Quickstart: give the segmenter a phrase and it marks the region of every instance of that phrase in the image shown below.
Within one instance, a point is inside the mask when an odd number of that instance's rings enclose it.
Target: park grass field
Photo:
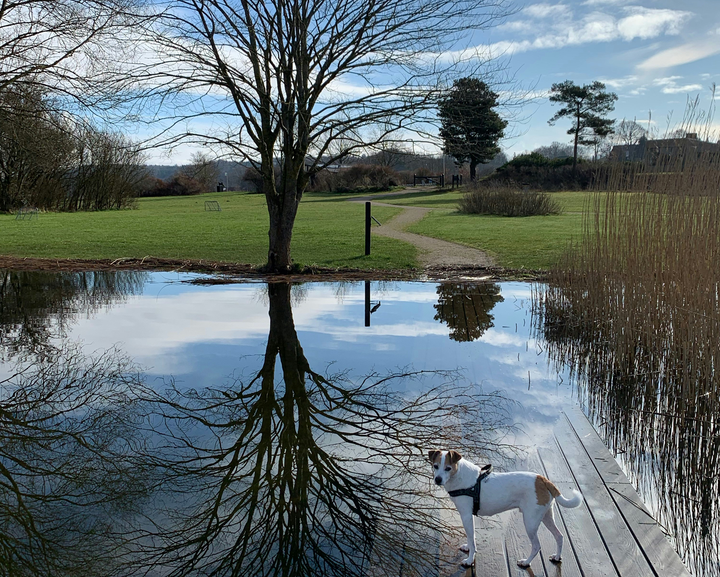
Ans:
[[[552,216],[512,217],[470,215],[459,213],[456,206],[463,193],[457,192],[438,193],[429,191],[397,200],[392,199],[392,204],[411,204],[435,209],[423,220],[407,229],[408,231],[467,245],[483,250],[492,256],[500,266],[516,269],[547,270],[557,262],[571,240],[579,238],[581,230],[583,209],[591,194],[586,192],[563,192],[549,193],[563,208],[563,214]]]
[[[0,255],[22,257],[94,259],[142,258],[147,256],[176,259],[194,259],[251,264],[266,263],[268,217],[263,196],[239,192],[226,192],[187,197],[168,197],[139,199],[136,210],[66,213],[44,213],[30,220],[16,220],[14,215],[0,215]],[[304,266],[313,265],[336,268],[399,269],[417,266],[416,250],[412,245],[391,239],[372,237],[372,255],[364,257],[364,205],[356,203],[341,203],[309,198],[301,203],[294,232],[292,250],[295,262]],[[381,220],[388,220],[401,210],[375,206],[374,215]],[[221,212],[206,212],[204,202],[215,199],[221,206]]]
[[[0,255],[20,257],[95,259],[141,258],[146,257],[205,260],[259,265],[266,261],[268,220],[264,197],[237,191],[186,197],[167,197],[140,199],[135,210],[71,213],[44,213],[31,220],[15,220],[15,215],[0,215]],[[419,188],[417,192],[399,197],[378,197],[378,202],[434,208],[427,218],[407,229],[414,232],[479,248],[493,256],[501,266],[516,269],[547,270],[558,260],[569,240],[580,235],[583,206],[589,193],[573,192],[552,193],[565,210],[559,216],[512,218],[460,214],[456,205],[463,193],[456,191],[440,192]],[[410,244],[373,235],[371,256],[364,256],[364,205],[345,201],[357,195],[307,193],[300,207],[293,237],[293,258],[300,266],[371,269],[403,269],[417,266],[417,250]],[[373,205],[373,216],[385,223],[402,209]],[[221,212],[205,212],[204,202],[216,199],[222,208]]]

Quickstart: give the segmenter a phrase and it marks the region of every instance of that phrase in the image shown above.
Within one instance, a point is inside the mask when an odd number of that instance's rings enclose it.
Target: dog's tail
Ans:
[[[583,499],[582,494],[575,490],[571,490],[572,496],[569,498],[567,498],[561,494],[555,496],[555,499],[558,504],[566,508],[573,508],[577,507],[582,503]]]

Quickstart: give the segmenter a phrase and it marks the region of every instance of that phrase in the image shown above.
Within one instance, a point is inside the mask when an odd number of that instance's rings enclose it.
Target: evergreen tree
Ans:
[[[574,137],[573,154],[573,171],[577,165],[578,144],[594,144],[597,140],[611,133],[614,120],[604,118],[606,114],[614,110],[614,103],[618,98],[615,93],[605,91],[605,84],[596,81],[588,85],[579,86],[568,80],[564,82],[553,84],[550,91],[550,102],[565,105],[547,122],[552,125],[561,118],[568,117],[573,120],[573,126],[566,132]]]
[[[453,157],[458,164],[469,162],[471,180],[475,179],[477,165],[491,160],[501,151],[498,142],[503,136],[507,124],[494,109],[498,104],[498,95],[488,87],[487,83],[475,78],[467,77],[454,81],[451,89],[439,100],[439,115],[441,122],[440,136],[443,140],[445,153]]]

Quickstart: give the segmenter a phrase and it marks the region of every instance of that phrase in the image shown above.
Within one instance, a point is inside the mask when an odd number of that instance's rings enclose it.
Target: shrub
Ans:
[[[150,178],[145,181],[145,185],[138,196],[143,197],[178,196],[195,195],[204,192],[204,187],[199,181],[182,173],[177,173],[168,182],[157,178]]]
[[[518,183],[529,184],[532,188],[547,191],[574,190],[584,190],[592,187],[599,165],[595,163],[579,162],[574,172],[572,166],[572,159],[548,159],[536,153],[519,156],[500,168],[486,180],[497,182],[504,182],[513,181]]]
[[[561,207],[546,192],[538,191],[520,191],[510,184],[495,186],[479,186],[464,195],[460,202],[460,211],[464,213],[506,216],[528,216],[558,214],[561,212]]]
[[[314,182],[311,186],[311,190],[320,191],[343,192],[362,191],[379,191],[386,190],[403,183],[401,175],[390,167],[377,165],[355,164],[333,172],[326,170],[319,172],[314,178]]]

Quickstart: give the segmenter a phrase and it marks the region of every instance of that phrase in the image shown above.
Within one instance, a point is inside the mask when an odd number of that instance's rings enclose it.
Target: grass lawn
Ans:
[[[518,217],[478,216],[462,214],[457,211],[457,204],[462,192],[424,192],[412,198],[404,197],[400,200],[387,200],[395,204],[412,204],[418,206],[427,206],[435,209],[425,219],[410,227],[408,231],[463,244],[481,249],[493,256],[500,265],[508,268],[548,269],[556,262],[571,239],[577,238],[581,230],[583,206],[591,194],[584,192],[568,192],[550,193],[564,208],[563,214],[556,216]]]
[[[103,259],[149,256],[178,259],[198,259],[255,264],[266,262],[268,217],[263,196],[238,192],[224,192],[188,197],[170,197],[139,199],[137,210],[71,213],[44,213],[31,220],[15,220],[15,215],[0,215],[0,254],[23,257]],[[372,237],[372,255],[364,257],[364,205],[355,203],[335,202],[331,199],[307,195],[300,206],[294,231],[292,250],[294,261],[302,265],[363,268],[404,268],[417,265],[414,246],[391,239]],[[401,209],[374,207],[374,215],[382,221],[389,219]],[[222,212],[205,212],[204,205],[205,200],[218,200]]]

